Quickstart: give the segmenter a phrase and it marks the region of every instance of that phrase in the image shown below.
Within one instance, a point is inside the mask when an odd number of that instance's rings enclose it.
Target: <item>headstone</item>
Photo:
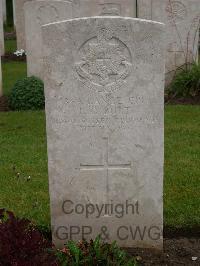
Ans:
[[[81,17],[86,16],[84,17],[97,16],[120,16],[135,17],[136,15],[136,0],[86,0],[75,0],[73,5],[76,5],[75,12],[75,16],[77,17]]]
[[[16,15],[15,12],[16,14],[15,9],[15,0],[12,0],[13,10],[13,23],[15,27],[16,25]]]
[[[163,22],[166,24],[166,47],[167,51],[166,58],[166,75],[167,85],[171,80],[175,73],[175,71],[183,67],[186,63],[190,63],[198,60],[198,41],[199,37],[200,15],[200,0],[178,0],[180,1],[172,0],[140,0],[138,3],[138,13],[140,18],[150,19],[153,20]]]
[[[17,38],[17,48],[18,50],[22,49],[26,50],[25,39],[25,24],[24,11],[23,7],[26,2],[31,1],[29,0],[14,0],[15,19],[16,34]]]
[[[114,0],[110,1],[106,0],[101,0],[63,1],[46,1],[29,1],[24,5],[25,17],[25,33],[26,43],[27,61],[27,65],[28,75],[30,76],[34,75],[42,79],[42,45],[41,26],[48,23],[71,18],[77,17],[97,15],[132,16],[132,18],[135,14],[135,10],[134,1],[130,0],[125,0],[122,2],[119,0]]]
[[[61,247],[70,239],[77,240],[94,238],[100,234],[103,240],[108,241],[116,240],[121,247],[150,247],[162,249],[163,205],[162,201],[163,171],[163,113],[164,83],[164,25],[160,23],[123,17],[90,17],[49,24],[42,27],[44,46],[44,76],[46,103],[49,175],[53,240],[57,247]]]
[[[3,4],[2,0],[0,0],[0,55],[4,55],[4,36],[3,21]]]
[[[3,2],[3,21],[6,22],[7,18],[6,5],[6,0],[1,1]]]
[[[62,20],[72,18],[73,14],[73,7],[71,2],[67,1],[61,1],[56,0],[52,1],[29,1],[24,5],[25,17],[26,48],[27,56],[27,65],[28,77],[33,75],[42,79],[43,77],[43,63],[42,40],[41,25],[47,24],[51,22],[62,21]]]

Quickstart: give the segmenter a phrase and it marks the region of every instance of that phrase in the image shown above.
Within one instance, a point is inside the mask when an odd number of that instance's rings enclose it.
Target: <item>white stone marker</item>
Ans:
[[[45,0],[41,1],[29,1],[24,4],[25,20],[25,34],[26,42],[27,62],[27,66],[28,76],[36,76],[42,79],[42,54],[42,45],[41,26],[51,22],[55,22],[63,20],[81,16],[104,15],[110,14],[116,15],[131,16],[135,16],[135,10],[134,1],[130,0],[125,0],[122,2],[118,0],[109,1],[105,0],[98,0],[66,1],[50,1]]]
[[[198,60],[198,41],[199,37],[200,17],[200,0],[181,0],[177,1],[171,0],[139,0],[138,5],[139,8],[138,13],[140,18],[149,19],[166,23],[166,47],[167,51],[166,58],[166,63],[167,83],[169,83],[173,77],[176,70],[183,66],[186,62],[190,63]]]
[[[30,1],[24,4],[25,18],[25,29],[26,43],[27,61],[27,65],[28,77],[33,75],[42,79],[43,77],[43,62],[42,41],[42,37],[41,26],[48,23],[52,22],[63,21],[61,20],[72,18],[73,8],[71,3],[67,1],[59,1],[56,0],[52,1]]]
[[[13,8],[13,22],[15,27],[16,25],[16,15],[15,12],[16,14],[15,9],[15,0],[12,0]]]
[[[17,48],[18,50],[22,49],[26,50],[25,39],[25,24],[24,11],[23,7],[26,2],[31,1],[29,0],[14,0],[15,19],[16,32],[17,38]]]
[[[53,240],[57,247],[62,247],[69,239],[78,240],[82,238],[91,239],[100,234],[105,241],[111,241],[116,240],[121,247],[150,247],[162,249],[163,203],[163,146],[164,140],[163,125],[164,71],[164,25],[160,23],[123,17],[92,17],[90,18],[75,19],[43,26],[45,86],[48,150],[49,175]]]
[[[7,19],[7,15],[6,4],[6,0],[2,0],[3,4],[3,20],[5,23]]]
[[[75,0],[73,5],[77,7],[74,9],[76,18],[77,17],[81,17],[86,16],[84,17],[95,16],[124,16],[135,17],[136,15],[136,0],[86,0]]]
[[[4,36],[3,21],[3,5],[2,0],[0,0],[0,55],[4,55]]]

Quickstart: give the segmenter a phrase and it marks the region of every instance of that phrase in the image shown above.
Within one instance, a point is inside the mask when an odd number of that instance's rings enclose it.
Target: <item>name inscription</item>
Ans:
[[[57,103],[59,103],[56,107],[56,112],[52,114],[52,119],[55,124],[69,124],[69,126],[77,127],[83,129],[95,128],[115,130],[119,129],[123,129],[134,128],[135,126],[146,125],[159,126],[161,123],[160,116],[153,111],[149,111],[151,109],[146,107],[148,112],[144,112],[145,106],[150,104],[148,99],[146,99],[142,96],[118,97],[114,97],[107,95],[109,96],[94,98],[90,97],[82,99],[78,98],[57,98]]]

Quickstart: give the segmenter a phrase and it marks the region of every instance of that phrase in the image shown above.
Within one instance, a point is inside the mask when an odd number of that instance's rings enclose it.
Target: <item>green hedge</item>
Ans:
[[[45,100],[44,97],[44,86],[43,82],[39,79],[35,77],[28,77],[21,80],[18,80],[15,84],[13,88],[9,97],[9,104],[11,109],[14,110],[20,111],[21,110],[36,110],[43,109]]]

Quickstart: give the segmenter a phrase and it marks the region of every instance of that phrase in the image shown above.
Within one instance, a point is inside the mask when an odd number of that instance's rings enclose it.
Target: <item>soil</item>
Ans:
[[[11,53],[6,53],[5,55],[1,56],[2,62],[7,62],[11,61],[24,62],[26,61],[26,57],[25,55],[21,56],[16,56],[15,54]]]
[[[179,238],[177,239],[165,239],[164,242],[164,252],[161,253],[150,250],[134,249],[128,250],[129,254],[135,256],[137,258],[139,265],[144,266],[200,266],[200,238]]]
[[[9,99],[5,96],[1,96],[0,99],[0,112],[4,112],[9,111],[8,100]]]
[[[12,32],[4,32],[4,36],[5,40],[12,40],[16,39],[16,32],[14,31]]]
[[[176,98],[172,98],[166,97],[165,99],[165,103],[168,104],[172,104],[177,105],[175,104],[186,105],[200,105],[200,95],[193,97]]]

